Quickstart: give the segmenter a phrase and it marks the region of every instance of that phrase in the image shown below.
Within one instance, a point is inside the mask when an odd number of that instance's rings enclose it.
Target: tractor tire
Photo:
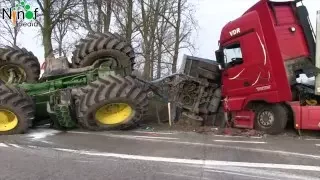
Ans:
[[[26,97],[26,98],[31,105],[32,105],[32,109],[36,110],[34,109],[36,109],[36,105],[34,99],[25,92],[22,88],[16,87],[12,87],[11,90],[12,90],[24,97]],[[29,121],[29,126],[30,128],[33,127],[34,123],[33,125],[33,121]]]
[[[131,45],[129,44],[122,38],[117,34],[116,35],[109,33],[108,34],[96,33],[97,34],[87,35],[86,39],[82,39],[76,49],[73,53],[72,62],[73,67],[77,68],[82,67],[91,66],[97,62],[97,67],[103,62],[109,62],[111,69],[115,70],[116,74],[120,74],[124,76],[131,75],[133,70],[135,55],[134,51]]]
[[[85,38],[88,39],[97,39],[101,37],[102,36],[106,38],[113,37],[119,39],[120,41],[124,41],[125,43],[126,39],[117,33],[113,33],[107,32],[105,33],[96,33],[90,34]]]
[[[138,122],[142,119],[146,112],[148,107],[148,101],[147,94],[140,86],[138,82],[129,76],[125,77],[111,75],[103,79],[101,78],[96,81],[89,84],[86,88],[82,89],[84,95],[81,97],[77,107],[77,113],[79,124],[87,129],[95,131],[115,129],[127,129],[136,126]]]
[[[283,132],[287,124],[288,120],[288,112],[284,105],[278,104],[264,104],[260,106],[258,106],[255,110],[255,129],[261,131],[265,132],[268,134],[275,135],[279,134]]]
[[[9,78],[9,71],[13,71],[17,76],[21,76],[20,77],[19,81],[18,79],[13,80],[14,83],[20,83],[25,82],[32,83],[36,82],[39,78],[40,74],[40,65],[38,60],[37,57],[35,57],[33,53],[28,51],[24,48],[14,47],[6,47],[3,54],[0,54],[0,79],[6,82],[8,82]]]
[[[22,90],[18,90],[13,87],[8,86],[3,83],[0,83],[0,135],[4,135],[21,134],[26,133],[31,125],[35,115],[34,103],[31,100],[29,96],[22,92]]]

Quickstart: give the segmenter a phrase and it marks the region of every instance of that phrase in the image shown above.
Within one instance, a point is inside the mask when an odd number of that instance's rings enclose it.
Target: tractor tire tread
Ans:
[[[72,63],[73,67],[77,68],[80,67],[84,67],[90,65],[94,62],[89,56],[94,54],[100,52],[100,53],[112,50],[121,54],[122,58],[118,57],[119,55],[111,55],[111,57],[115,58],[117,62],[116,61],[117,66],[121,69],[122,68],[126,69],[125,71],[125,75],[131,75],[133,68],[135,56],[134,50],[130,44],[126,42],[124,38],[117,37],[120,35],[115,35],[110,33],[106,34],[98,33],[87,35],[86,39],[82,39],[77,47],[73,52]],[[132,65],[126,65],[130,63]]]
[[[96,81],[89,84],[86,89],[87,93],[80,98],[80,102],[77,108],[77,113],[79,124],[83,127],[90,130],[97,131],[101,130],[118,129],[126,129],[129,127],[135,126],[147,111],[148,105],[148,101],[146,93],[142,89],[139,85],[133,78],[129,76],[125,77],[114,75],[110,75],[105,78],[100,78]],[[121,102],[130,104],[135,112],[133,117],[127,121],[119,124],[113,125],[102,125],[96,122],[93,115],[101,106],[102,104],[114,101],[118,101],[116,100],[121,100]]]
[[[28,51],[24,48],[20,48],[16,46],[15,47],[11,47],[7,46],[5,51],[6,52],[1,55],[0,56],[0,61],[2,64],[11,63],[15,64],[22,68],[25,71],[26,75],[26,82],[32,83],[37,81],[39,79],[40,75],[40,64],[38,60],[34,55],[32,52]]]
[[[4,135],[21,134],[26,133],[31,126],[33,121],[35,117],[35,111],[34,104],[30,97],[21,89],[18,89],[9,85],[3,84],[5,83],[0,83],[0,107],[6,109],[10,110],[18,116],[18,124],[14,129],[4,132],[0,132],[0,135]]]

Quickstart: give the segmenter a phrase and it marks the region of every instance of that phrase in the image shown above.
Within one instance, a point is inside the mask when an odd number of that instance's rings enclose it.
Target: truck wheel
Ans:
[[[279,134],[283,132],[286,126],[288,119],[287,111],[285,107],[283,105],[279,104],[264,104],[266,105],[259,106],[255,112],[255,129],[258,130],[266,132],[268,134],[274,135]]]
[[[0,79],[6,82],[12,81],[10,82],[13,83],[18,83],[27,82],[31,83],[35,82],[39,79],[40,73],[40,65],[37,58],[34,56],[32,52],[30,52],[23,48],[21,49],[18,47],[6,47],[3,54],[1,55],[0,56]],[[11,76],[13,75],[12,79],[10,80],[10,76]]]
[[[98,130],[121,129],[125,129],[137,125],[138,121],[140,121],[146,112],[148,105],[147,93],[143,90],[135,80],[128,76],[124,78],[120,76],[115,76],[111,75],[101,80],[101,78],[94,82],[89,84],[86,88],[82,90],[85,94],[81,98],[77,110],[78,119],[80,124],[85,128],[96,131]]]
[[[106,34],[96,33],[97,34],[90,35],[85,39],[81,39],[80,45],[78,45],[76,49],[73,53],[72,63],[74,67],[78,68],[79,67],[83,67],[90,66],[96,63],[97,67],[104,62],[110,62],[110,68],[116,71],[116,73],[124,76],[131,75],[133,68],[134,64],[135,54],[132,46],[122,39],[118,35],[114,35],[110,33]]]
[[[8,135],[26,133],[32,122],[34,118],[34,108],[33,103],[30,99],[25,93],[20,93],[21,90],[17,90],[13,87],[9,87],[2,83],[0,83],[0,135]]]

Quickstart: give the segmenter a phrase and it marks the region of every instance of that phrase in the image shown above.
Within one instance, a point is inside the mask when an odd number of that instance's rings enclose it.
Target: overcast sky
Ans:
[[[197,9],[195,15],[199,26],[197,34],[193,35],[196,43],[197,50],[194,55],[199,56],[205,58],[214,59],[214,52],[218,47],[218,41],[220,36],[220,32],[223,26],[230,21],[240,16],[250,7],[255,4],[259,0],[189,0],[195,4]],[[43,61],[43,49],[41,43],[41,39],[36,38],[38,31],[33,28],[25,28],[20,38],[21,38],[20,44],[24,47],[33,52],[38,57],[40,61]],[[309,11],[312,23],[315,25],[316,17],[316,11],[320,9],[320,0],[305,0],[304,3],[307,7]],[[187,52],[181,52],[184,53],[189,53]]]

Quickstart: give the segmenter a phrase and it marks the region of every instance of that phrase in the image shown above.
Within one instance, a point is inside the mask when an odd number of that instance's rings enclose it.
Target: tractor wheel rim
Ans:
[[[95,61],[96,63],[93,64],[95,68],[102,69],[104,70],[102,71],[106,71],[106,68],[108,72],[109,70],[112,75],[112,72],[125,76],[126,75],[125,71],[127,67],[125,67],[118,62],[117,59],[116,59],[112,57],[102,57]]]
[[[106,125],[113,125],[123,123],[127,121],[133,115],[134,111],[131,106],[125,103],[113,103],[102,106],[101,108],[97,109],[99,110],[95,113],[95,119],[100,123]]]
[[[272,112],[268,111],[266,111],[262,112],[259,116],[259,119],[258,120],[259,124],[265,127],[271,127],[273,125],[275,118],[274,120],[274,116]]]
[[[0,132],[4,132],[9,131],[15,128],[18,124],[18,119],[16,115],[12,112],[8,110],[4,109],[0,109]]]
[[[12,64],[7,64],[0,67],[0,79],[6,82],[9,82],[11,74],[13,73],[14,77],[12,77],[13,79],[11,83],[17,83],[24,82],[26,79],[26,74],[24,70],[20,67],[18,65]]]

